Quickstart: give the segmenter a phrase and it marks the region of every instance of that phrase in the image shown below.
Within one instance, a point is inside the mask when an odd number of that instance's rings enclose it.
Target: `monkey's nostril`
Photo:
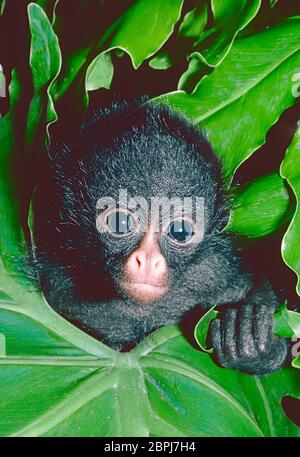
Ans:
[[[141,259],[137,256],[136,257],[136,261],[139,268],[141,268],[142,264],[142,263]]]

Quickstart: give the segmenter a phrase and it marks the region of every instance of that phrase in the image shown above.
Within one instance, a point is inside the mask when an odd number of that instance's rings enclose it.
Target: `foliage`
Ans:
[[[263,145],[280,122],[282,114],[297,102],[300,61],[300,17],[293,5],[284,13],[280,2],[263,2],[256,0],[231,1],[181,0],[79,1],[71,9],[68,0],[0,1],[5,44],[11,43],[17,22],[21,35],[18,48],[10,47],[1,62],[9,89],[9,102],[1,106],[0,131],[0,351],[1,405],[0,434],[6,436],[300,436],[300,430],[283,415],[280,402],[284,394],[300,398],[299,359],[293,362],[293,367],[261,378],[218,367],[209,353],[197,351],[185,339],[177,327],[164,328],[157,331],[129,353],[119,354],[68,323],[51,309],[34,283],[29,266],[23,265],[31,238],[28,217],[31,197],[36,183],[38,171],[28,172],[46,150],[44,146],[62,130],[85,117],[94,108],[129,93],[135,97],[146,94],[156,101],[168,103],[185,114],[206,132],[220,158],[229,193],[232,197],[232,211],[227,229],[249,239],[285,232],[282,243],[282,259],[297,274],[299,295],[300,270],[298,234],[300,230],[298,160],[300,143],[298,127],[283,159],[267,158],[274,167],[237,187],[235,178],[241,168],[246,169],[252,155],[263,164]],[[281,308],[276,316],[275,333],[287,337],[299,335],[299,314]],[[205,350],[205,337],[210,319],[197,326],[196,336]],[[65,122],[71,112],[72,122]]]

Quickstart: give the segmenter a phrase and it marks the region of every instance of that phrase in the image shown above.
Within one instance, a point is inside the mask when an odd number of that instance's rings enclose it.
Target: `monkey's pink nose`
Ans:
[[[167,263],[153,234],[151,233],[147,233],[140,244],[134,252],[130,255],[125,264],[124,273],[125,273],[124,277],[125,281],[122,285],[123,289],[134,299],[141,302],[151,302],[160,298],[168,292],[168,268]]]
[[[147,250],[139,249],[132,254],[129,258],[127,264],[130,271],[136,276],[141,276],[142,279],[148,279],[146,277],[159,278],[166,273],[167,267],[166,262],[162,254],[158,251],[150,252]]]

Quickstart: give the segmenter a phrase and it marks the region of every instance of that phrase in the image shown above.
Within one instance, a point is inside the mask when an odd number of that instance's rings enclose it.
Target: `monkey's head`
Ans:
[[[207,249],[213,249],[215,237],[224,226],[226,214],[219,163],[205,137],[182,118],[159,106],[113,108],[111,112],[96,113],[90,121],[83,126],[77,139],[59,156],[54,158],[53,163],[56,201],[54,205],[54,218],[48,210],[48,219],[54,220],[57,225],[57,245],[62,246],[58,261],[74,264],[74,280],[84,273],[85,285],[93,283],[93,292],[96,298],[98,287],[99,296],[106,283],[99,279],[104,270],[122,299],[147,307],[154,306],[179,287],[188,294],[187,273],[203,254],[207,257]],[[78,287],[84,296],[84,289],[78,279]],[[80,263],[81,273],[77,272]]]

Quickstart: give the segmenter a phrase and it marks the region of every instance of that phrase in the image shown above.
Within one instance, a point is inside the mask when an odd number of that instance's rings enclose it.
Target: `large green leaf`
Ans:
[[[207,23],[208,15],[208,6],[206,0],[199,0],[196,5],[191,11],[187,12],[182,21],[180,25],[178,30],[178,34],[182,37],[195,40],[199,38],[200,35],[205,27]]]
[[[17,183],[13,181],[11,166],[12,154],[21,146],[17,141],[16,128],[19,121],[16,115],[17,107],[21,93],[21,88],[17,72],[14,69],[9,90],[10,102],[10,109],[7,115],[0,119],[0,159],[1,165],[0,170],[0,216],[1,228],[0,241],[1,267],[1,283],[6,281],[6,274],[16,273],[20,266],[20,260],[26,256],[26,249],[23,235],[20,224],[19,204],[17,198]],[[48,103],[47,87],[59,70],[60,62],[60,56],[56,37],[53,32],[46,15],[38,5],[30,4],[28,9],[30,28],[32,39],[30,58],[35,94],[28,111],[27,125],[28,129],[24,134],[27,138],[27,142],[31,142],[36,126],[40,120],[43,102]],[[53,116],[55,112],[51,108],[51,99],[50,99],[48,112]],[[21,157],[21,151],[18,151],[18,157]]]
[[[153,55],[166,41],[173,32],[174,26],[180,17],[183,0],[154,0],[150,2],[147,0],[136,0],[128,9],[111,27],[107,32],[106,47],[110,49],[115,48],[120,48],[127,52],[131,57],[134,68],[138,68],[142,63],[146,59]]]
[[[27,142],[31,143],[38,123],[47,121],[48,124],[57,120],[57,116],[55,111],[51,94],[51,90],[53,82],[57,77],[61,67],[61,54],[59,46],[58,39],[46,14],[40,6],[31,2],[28,7],[28,11],[29,25],[31,36],[30,65],[32,73],[34,90],[34,96],[29,108],[27,123]]]
[[[256,238],[268,235],[274,231],[287,220],[290,216],[287,212],[289,205],[289,196],[283,179],[276,173],[261,177],[238,189],[237,195],[235,196],[229,222],[226,228],[227,231],[234,232],[250,237]]]
[[[34,86],[37,91],[41,90],[47,83],[55,78],[59,70],[61,62],[61,58],[59,48],[58,39],[54,32],[52,27],[43,9],[33,2],[28,7],[29,24],[31,35],[31,41],[30,64],[32,72]]]
[[[75,79],[78,74],[82,71],[84,81],[86,72],[90,73],[95,64],[94,60],[100,58],[100,55],[114,49],[120,49],[126,52],[131,58],[134,68],[137,69],[146,59],[150,57],[158,51],[172,34],[175,25],[180,17],[183,0],[166,0],[163,2],[160,0],[135,0],[124,12],[107,30],[100,33],[100,38],[98,43],[93,43],[69,56],[66,68],[66,72],[60,76],[54,86],[54,98],[56,99],[62,96],[67,89]]]
[[[214,17],[214,22],[212,26],[199,35],[193,44],[193,48],[188,56],[189,64],[188,68],[181,76],[178,85],[178,89],[192,92],[199,81],[207,72],[206,66],[214,67],[220,64],[227,55],[237,35],[256,15],[260,9],[261,1],[251,1],[245,0],[237,2],[233,0],[228,0],[222,1],[216,0],[212,0],[211,5]]]
[[[83,356],[70,356],[66,347],[59,348],[58,344],[47,339],[50,354],[52,343],[55,347],[56,356],[36,356],[36,350],[32,356],[7,356],[0,359],[0,401],[1,407],[0,434],[6,436],[204,436],[300,436],[300,430],[285,417],[281,409],[280,400],[283,395],[300,396],[299,370],[286,369],[270,376],[261,378],[245,375],[233,370],[219,368],[208,355],[195,350],[185,339],[176,327],[168,327],[154,333],[130,353],[117,353],[112,350],[108,357]],[[10,331],[18,337],[19,328],[15,319]],[[14,319],[13,313],[6,320]],[[95,340],[95,346],[101,344]]]
[[[1,227],[0,234],[0,255],[5,266],[10,270],[15,268],[15,261],[20,257],[24,256],[26,251],[24,237],[20,226],[19,213],[19,208],[16,197],[16,189],[12,180],[11,165],[11,156],[12,150],[16,148],[15,126],[17,121],[15,117],[15,108],[21,91],[19,79],[15,69],[12,74],[12,78],[9,89],[10,99],[10,112],[4,117],[0,118],[0,211],[0,223]]]
[[[186,13],[178,29],[177,39],[172,42],[171,48],[161,52],[149,61],[149,66],[154,69],[166,69],[186,57],[181,51],[181,49],[185,49],[184,43],[189,42],[189,50],[193,44],[199,37],[206,25],[208,16],[208,7],[205,0],[198,0],[195,8]]]
[[[36,2],[39,6],[43,8],[43,10],[48,14],[49,20],[50,18],[52,25],[55,21],[56,15],[56,9],[60,0],[36,0]]]
[[[104,35],[100,47],[105,50],[120,49],[126,52],[131,58],[135,70],[148,58],[155,54],[167,40],[173,31],[175,23],[179,20],[183,1],[181,0],[167,0],[163,2],[156,0],[150,2],[146,0],[136,0],[129,8],[109,29]],[[101,57],[101,52],[90,65],[87,72],[88,77],[87,82],[88,83],[91,72]],[[143,40],[141,40],[141,34],[143,34]]]
[[[218,155],[222,158],[224,174],[227,178],[231,178],[237,167],[265,142],[266,135],[272,125],[276,122],[283,111],[295,102],[292,92],[292,77],[295,71],[300,65],[300,18],[293,18],[252,36],[236,40],[226,59],[209,75],[203,78],[194,92],[190,95],[180,91],[162,96],[156,99],[170,103],[173,107],[182,111],[198,125],[205,129]]]
[[[5,337],[5,356],[20,356],[24,355],[39,356],[43,356],[56,354],[65,356],[77,354],[82,355],[88,353],[103,357],[109,356],[112,352],[110,348],[95,340],[85,333],[80,331],[75,327],[52,310],[46,302],[40,290],[32,283],[27,282],[19,275],[14,275],[0,263],[0,331]]]
[[[64,95],[81,71],[85,74],[86,70],[87,64],[90,51],[90,47],[83,47],[77,51],[66,56],[64,60],[64,66],[62,69],[62,71],[58,77],[53,83],[51,94],[53,96],[53,100],[56,101]]]
[[[211,6],[214,17],[214,23],[212,27],[202,33],[199,38],[194,44],[194,51],[189,58],[198,58],[208,65],[213,66],[219,65],[228,53],[237,34],[241,30],[254,18],[259,10],[261,4],[261,0],[232,0],[211,0]]]
[[[282,177],[286,178],[294,193],[297,201],[297,205],[295,213],[290,225],[282,241],[282,255],[284,260],[287,264],[297,275],[298,280],[297,285],[297,291],[300,296],[300,281],[299,277],[300,273],[300,254],[299,256],[300,248],[299,236],[300,230],[300,211],[299,207],[300,191],[300,163],[299,159],[300,151],[300,124],[299,122],[297,131],[292,142],[287,151],[284,159],[282,163],[280,172]]]

